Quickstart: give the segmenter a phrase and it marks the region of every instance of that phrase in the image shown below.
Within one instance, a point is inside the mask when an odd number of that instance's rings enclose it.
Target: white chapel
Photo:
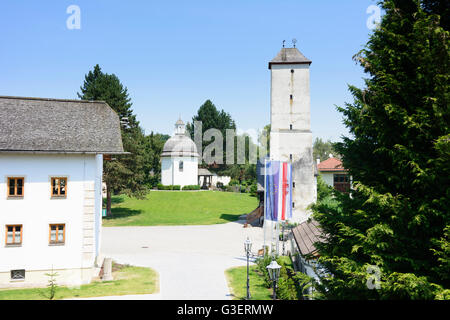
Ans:
[[[198,167],[199,155],[195,143],[186,135],[184,122],[180,119],[175,123],[175,133],[165,144],[161,156],[161,183],[164,185],[180,185],[181,187],[188,185],[198,185]]]

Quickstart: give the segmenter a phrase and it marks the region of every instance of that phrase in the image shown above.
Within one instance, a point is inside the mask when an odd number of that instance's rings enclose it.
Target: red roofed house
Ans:
[[[330,153],[330,158],[319,163],[319,159],[317,166],[319,172],[323,179],[328,185],[333,187],[339,191],[344,192],[349,191],[351,182],[351,177],[348,172],[343,166],[341,160],[334,158]]]

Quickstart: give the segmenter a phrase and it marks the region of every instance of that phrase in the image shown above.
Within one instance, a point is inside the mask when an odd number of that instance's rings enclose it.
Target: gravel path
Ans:
[[[225,276],[224,271],[230,267],[247,265],[243,244],[248,235],[253,243],[252,252],[256,253],[263,245],[263,233],[262,228],[256,227],[243,228],[243,221],[224,224],[203,226],[173,226],[151,227],[110,227],[102,229],[102,253],[120,263],[126,263],[138,266],[151,267],[160,273],[160,293],[152,295],[117,297],[123,299],[165,299],[180,300],[199,299],[204,300],[231,299]],[[102,297],[105,299],[114,297]]]

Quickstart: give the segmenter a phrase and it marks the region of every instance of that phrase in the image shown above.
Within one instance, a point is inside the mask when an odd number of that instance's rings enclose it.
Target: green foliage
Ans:
[[[183,187],[182,190],[200,190],[200,186],[198,185],[187,185]]]
[[[339,156],[333,146],[333,142],[329,141],[331,140],[324,141],[320,138],[316,138],[313,144],[313,159],[315,160],[319,158],[321,162],[327,159],[328,159],[330,154],[332,154],[334,158],[335,157],[339,158]]]
[[[45,273],[45,275],[49,277],[47,288],[47,291],[41,293],[43,297],[44,297],[49,300],[53,300],[55,298],[58,286],[56,281],[56,277],[59,275],[58,273],[53,271],[53,267],[52,266],[52,271],[49,273]]]
[[[295,272],[291,258],[287,256],[279,256],[275,258],[277,262],[281,267],[280,272],[280,277],[277,283],[277,287],[276,291],[278,299],[285,300],[295,300],[304,299],[306,296],[305,291],[312,285],[313,281],[310,277],[300,272]],[[266,254],[256,260],[257,267],[261,275],[264,279],[265,285],[269,288],[273,286],[273,283],[270,279],[267,269],[267,267],[273,259],[271,255]]]
[[[320,201],[325,199],[326,198],[330,197],[333,193],[333,188],[326,184],[321,175],[319,174],[317,177],[317,200]]]
[[[225,163],[226,155],[226,129],[236,129],[235,121],[231,117],[231,115],[223,110],[218,110],[211,100],[206,100],[204,104],[200,106],[196,115],[192,119],[192,123],[187,123],[186,128],[191,137],[194,141],[194,121],[202,121],[202,137],[207,130],[212,129],[216,129],[220,131],[222,135],[223,139],[223,163]],[[203,140],[202,147],[202,155],[206,146],[214,141],[207,141]],[[225,164],[218,164],[221,169],[225,168]]]
[[[145,153],[146,146],[146,142],[144,134],[131,108],[132,104],[126,87],[124,87],[116,75],[112,74],[103,73],[98,65],[85,76],[84,85],[80,87],[81,93],[77,93],[79,98],[86,100],[98,100],[105,101],[118,115],[120,119],[127,118],[129,123],[126,128],[122,127],[121,131],[124,151],[131,153],[127,155],[115,156],[115,161],[104,161],[104,170],[103,179],[107,186],[109,200],[111,193],[124,193],[131,196],[142,197],[146,194],[147,190],[146,183],[146,163],[147,157]]]
[[[449,32],[442,27],[436,11],[422,10],[419,1],[399,1],[388,0],[380,2],[385,12],[380,27],[375,30],[366,46],[355,58],[370,77],[365,81],[366,88],[359,89],[350,85],[350,90],[354,97],[354,102],[338,109],[344,116],[344,122],[353,137],[344,137],[342,142],[334,146],[342,157],[344,167],[350,170],[356,189],[349,194],[334,193],[333,199],[325,198],[313,207],[315,217],[327,237],[325,242],[316,245],[321,256],[319,260],[328,273],[321,276],[321,283],[315,285],[322,297],[328,299],[441,299],[448,296],[449,281],[449,249],[450,201],[449,174],[450,147],[449,108],[450,104],[449,79],[450,62],[449,55]],[[379,268],[380,286],[378,290],[368,288],[367,283],[373,276],[366,267],[373,265]]]

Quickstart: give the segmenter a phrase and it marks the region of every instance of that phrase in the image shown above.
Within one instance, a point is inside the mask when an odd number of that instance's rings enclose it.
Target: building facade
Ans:
[[[328,159],[318,163],[317,167],[320,174],[325,183],[339,191],[343,192],[347,192],[350,190],[352,181],[351,177],[348,172],[343,166],[341,160],[337,159],[331,155]]]
[[[180,119],[175,123],[175,133],[165,144],[161,156],[161,183],[164,185],[180,185],[182,187],[186,185],[198,185],[198,167],[199,155],[195,143],[186,135],[184,122]]]
[[[89,283],[99,270],[100,262],[103,154],[123,154],[120,130],[120,124],[118,116],[106,103],[70,100],[9,97],[0,97],[0,287],[43,286],[48,284],[47,272],[57,272],[56,280],[57,284],[77,285]]]
[[[270,145],[270,159],[291,162],[292,166],[293,186],[292,190],[293,204],[293,222],[303,222],[309,217],[310,213],[307,208],[311,203],[315,202],[317,197],[316,180],[314,173],[315,166],[312,153],[312,135],[310,123],[310,67],[311,61],[304,56],[297,48],[283,48],[269,64],[271,72],[271,122]]]

